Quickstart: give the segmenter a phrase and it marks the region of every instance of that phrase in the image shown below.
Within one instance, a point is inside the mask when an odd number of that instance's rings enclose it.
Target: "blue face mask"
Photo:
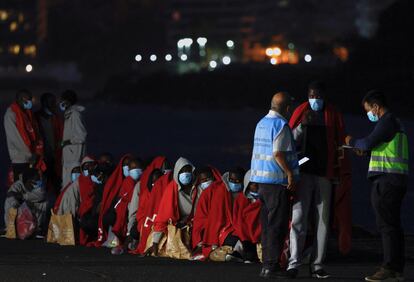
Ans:
[[[38,189],[42,188],[43,184],[43,181],[41,180],[37,180],[39,181],[35,181],[33,185],[33,189]]]
[[[44,111],[47,115],[52,116],[53,116],[53,114],[48,108],[44,108]]]
[[[322,99],[309,99],[309,103],[312,110],[315,111],[319,111],[323,109],[324,104],[324,100]]]
[[[78,179],[81,174],[79,173],[72,173],[71,176],[72,182],[74,182]]]
[[[92,175],[91,178],[92,182],[93,182],[97,184],[102,184],[102,180],[100,180],[94,175]]]
[[[180,174],[179,175],[179,182],[184,185],[189,185],[191,183],[192,179],[192,177],[193,177],[191,172],[184,172]]]
[[[200,183],[199,187],[203,190],[207,189],[213,182],[212,180],[210,180]]]
[[[89,176],[89,171],[87,170],[83,170],[83,175],[85,176]]]
[[[248,198],[255,199],[255,200],[259,198],[259,193],[251,191],[249,191],[248,194]]]
[[[33,106],[33,104],[31,100],[26,100],[28,101],[23,102],[23,108],[26,110],[31,110]]]
[[[60,104],[59,102],[59,108],[62,112],[66,112],[65,111],[67,107],[65,102],[61,102]]]
[[[379,118],[378,115],[374,115],[372,111],[370,111],[367,113],[368,119],[372,122],[378,122]]]
[[[129,176],[136,181],[139,179],[142,173],[142,169],[140,169],[136,168],[136,169],[129,170]]]
[[[128,177],[129,175],[129,169],[128,165],[124,165],[126,166],[123,166],[123,173],[124,177]]]
[[[242,189],[242,184],[240,183],[236,183],[229,181],[229,183],[228,184],[231,191],[232,192],[240,192]]]

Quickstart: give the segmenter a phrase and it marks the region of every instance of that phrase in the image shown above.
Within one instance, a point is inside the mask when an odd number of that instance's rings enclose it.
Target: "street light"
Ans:
[[[229,39],[226,43],[227,47],[231,49],[235,48],[234,47],[234,41],[230,40]]]
[[[278,61],[276,58],[271,58],[270,63],[273,65],[277,65]]]
[[[231,58],[228,56],[224,56],[222,59],[223,64],[225,65],[229,65],[231,62]]]
[[[271,56],[274,55],[274,50],[271,48],[267,48],[266,50],[266,54],[267,56]]]
[[[154,54],[150,56],[150,60],[153,62],[155,62],[157,60],[157,56]]]
[[[172,55],[171,54],[167,54],[165,57],[166,62],[167,61],[171,61],[172,59]]]
[[[282,52],[280,48],[279,47],[275,47],[273,50],[274,55],[279,56],[280,56]]]
[[[199,37],[197,40],[197,44],[198,43],[200,47],[204,47],[205,46],[207,42],[207,38],[203,37]]]
[[[182,56],[180,57],[182,61],[187,61],[188,57],[186,54],[182,54],[184,55],[180,55]]]
[[[304,57],[305,62],[310,63],[312,60],[312,56],[310,54],[306,54]]]
[[[217,66],[217,62],[213,60],[212,62],[211,60],[209,64],[210,68],[215,69]]]
[[[142,60],[142,56],[139,54],[138,53],[135,57],[135,61],[140,62]]]
[[[25,69],[27,73],[28,71],[28,73],[32,72],[33,68],[34,67],[30,64],[28,64]]]

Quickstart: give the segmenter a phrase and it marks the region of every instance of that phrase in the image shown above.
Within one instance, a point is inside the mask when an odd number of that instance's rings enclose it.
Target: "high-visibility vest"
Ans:
[[[369,165],[369,172],[377,172],[388,173],[403,174],[408,175],[409,171],[409,160],[408,139],[406,134],[402,132],[398,132],[390,142],[386,142],[382,143],[374,148],[371,152],[371,157]]]
[[[275,139],[281,132],[284,127],[289,125],[286,120],[278,116],[271,116],[269,115],[265,117],[257,124],[255,134],[253,151],[251,163],[251,174],[250,181],[265,184],[277,184],[286,185],[288,184],[287,175],[277,163],[274,156],[273,149],[273,143]],[[294,144],[291,152],[285,152],[286,161],[297,180],[299,177],[299,167]],[[288,126],[292,139],[293,141],[293,135]]]

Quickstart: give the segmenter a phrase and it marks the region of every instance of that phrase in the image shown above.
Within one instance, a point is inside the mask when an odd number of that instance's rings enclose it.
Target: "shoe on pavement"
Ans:
[[[228,262],[241,262],[242,264],[243,260],[243,259],[240,253],[236,251],[234,251],[231,253],[226,255],[225,257],[225,261]]]
[[[266,279],[289,279],[287,272],[279,269],[277,270],[272,270],[268,268],[262,268],[261,272],[260,272],[259,276]]]
[[[404,279],[401,274],[399,275],[395,272],[389,269],[382,267],[377,271],[377,272],[370,276],[365,277],[365,281],[373,282],[384,281],[403,281]],[[401,279],[403,280],[398,280]]]
[[[297,270],[299,269],[293,268],[287,270],[287,275],[288,273],[289,278],[293,279],[297,277],[299,271]]]
[[[311,271],[311,276],[314,278],[322,279],[326,279],[330,277],[330,275],[323,269],[318,269],[320,270],[316,270],[312,272]]]

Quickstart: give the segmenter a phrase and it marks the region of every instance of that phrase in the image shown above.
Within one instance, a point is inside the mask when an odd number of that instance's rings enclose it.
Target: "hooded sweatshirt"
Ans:
[[[173,181],[170,182],[166,188],[160,203],[160,208],[157,217],[155,218],[154,227],[153,242],[158,243],[165,232],[169,223],[175,225],[180,222],[185,223],[191,221],[193,213],[193,209],[196,205],[202,190],[194,186],[192,187],[190,195],[186,194],[183,190],[181,185],[178,179],[180,170],[186,165],[190,165],[194,171],[194,167],[186,158],[179,158],[174,166],[173,177]]]
[[[226,186],[227,190],[231,193],[232,197],[232,203],[234,203],[234,201],[240,193],[241,192],[232,192],[229,186],[230,179],[229,181],[230,172],[227,172],[223,174],[222,179],[223,181]]]
[[[73,164],[78,165],[81,160],[85,154],[86,150],[86,142],[87,132],[84,123],[82,114],[85,110],[84,106],[77,105],[73,105],[65,111],[64,116],[64,121],[63,140],[70,140],[71,144],[64,147],[62,152],[63,156],[63,165],[66,166]]]

